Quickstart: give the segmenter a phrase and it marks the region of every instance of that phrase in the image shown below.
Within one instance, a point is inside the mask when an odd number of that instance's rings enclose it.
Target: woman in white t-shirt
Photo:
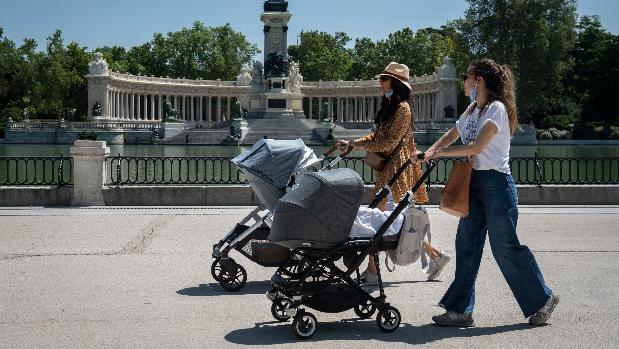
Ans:
[[[446,309],[446,314],[434,316],[433,320],[437,325],[452,326],[474,326],[473,311],[475,300],[475,283],[487,234],[491,245],[492,252],[499,267],[522,311],[532,325],[542,325],[547,321],[559,299],[545,283],[540,270],[530,249],[520,244],[516,232],[518,213],[518,198],[509,163],[510,140],[518,125],[513,74],[510,69],[489,59],[483,59],[472,62],[463,78],[465,94],[469,97],[472,103],[456,122],[456,126],[447,132],[425,152],[427,160],[445,157],[466,157],[474,163],[470,186],[469,215],[459,221],[456,239],[456,270],[454,280],[438,305]],[[450,147],[459,137],[464,145]]]

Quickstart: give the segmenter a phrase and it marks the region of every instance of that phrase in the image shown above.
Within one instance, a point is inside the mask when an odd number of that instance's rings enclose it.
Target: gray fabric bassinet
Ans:
[[[352,169],[343,168],[339,169],[310,173],[302,177],[298,183],[298,187],[284,195],[279,201],[275,211],[269,241],[291,248],[306,247],[325,249],[331,248],[347,241],[354,219],[361,204],[363,196],[363,182],[360,176]]]

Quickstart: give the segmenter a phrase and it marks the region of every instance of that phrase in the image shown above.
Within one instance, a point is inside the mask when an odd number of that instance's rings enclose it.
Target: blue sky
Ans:
[[[94,1],[90,0],[2,0],[0,15],[0,27],[4,28],[4,36],[20,43],[25,38],[34,38],[42,49],[48,36],[56,29],[62,30],[65,43],[73,41],[92,49],[98,46],[115,45],[130,47],[149,41],[156,32],[166,33],[190,26],[196,21],[201,21],[210,27],[230,23],[234,29],[243,33],[253,42],[262,48],[263,36],[259,15],[262,10],[263,0],[123,0]],[[466,0],[392,0],[388,2],[365,0],[289,0],[289,9],[293,14],[289,31],[289,43],[293,45],[300,30],[319,30],[333,33],[337,31],[347,32],[353,39],[360,37],[369,37],[375,40],[384,38],[390,33],[408,26],[414,30],[427,27],[439,27],[448,21],[462,16],[466,6]],[[619,0],[579,0],[578,11],[580,15],[600,14],[603,25],[612,33],[619,34]]]

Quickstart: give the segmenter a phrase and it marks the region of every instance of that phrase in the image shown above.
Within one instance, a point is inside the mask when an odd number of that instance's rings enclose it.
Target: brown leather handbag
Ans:
[[[374,152],[367,152],[364,158],[364,162],[371,168],[376,171],[381,172],[383,171],[386,165],[386,158],[385,158],[378,154]]]
[[[451,215],[462,218],[468,216],[469,212],[469,187],[472,171],[472,161],[468,161],[456,160],[452,169],[446,185],[442,190],[439,208],[443,211]]]
[[[382,172],[389,163],[393,157],[398,152],[405,140],[408,133],[408,128],[403,137],[399,143],[393,151],[386,157],[381,156],[377,153],[368,151],[364,157],[364,161],[369,167],[378,172]]]

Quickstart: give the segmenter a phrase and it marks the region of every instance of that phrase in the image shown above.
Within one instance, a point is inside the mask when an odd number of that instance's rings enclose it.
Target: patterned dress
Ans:
[[[381,172],[376,172],[376,183],[375,187],[376,191],[383,187],[393,176],[397,171],[411,156],[416,150],[415,144],[412,132],[412,124],[411,109],[409,103],[405,101],[400,103],[393,118],[387,123],[381,126],[373,133],[356,140],[355,143],[362,145],[366,151],[375,152],[386,158],[398,145],[406,133],[404,143],[390,161],[385,169]],[[421,176],[421,164],[416,164],[413,166],[409,166],[399,177],[391,188],[392,193],[395,203],[399,202]],[[422,204],[428,202],[428,196],[425,186],[421,186],[415,194],[415,203]],[[384,212],[387,201],[384,198],[377,207]],[[371,196],[374,197],[375,193]]]

